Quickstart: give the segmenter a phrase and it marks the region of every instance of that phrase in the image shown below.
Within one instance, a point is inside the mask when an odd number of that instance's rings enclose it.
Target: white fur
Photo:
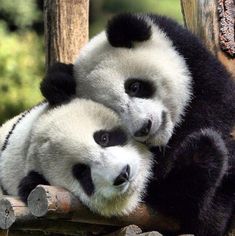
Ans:
[[[45,103],[34,108],[26,114],[24,118],[19,121],[16,126],[8,140],[8,144],[5,150],[1,152],[0,165],[0,179],[4,189],[8,190],[9,194],[17,194],[18,182],[24,177],[26,172],[25,168],[26,156],[27,154],[33,126],[37,120],[40,115],[47,110],[47,104]],[[0,131],[1,139],[1,143],[4,143],[7,134],[11,129],[13,125],[20,119],[23,113],[12,120],[11,120],[1,127]]]
[[[93,135],[96,131],[103,130],[109,130],[120,126],[120,121],[115,113],[111,110],[102,105],[83,99],[75,99],[68,104],[52,109],[48,109],[46,104],[32,110],[16,127],[10,139],[10,143],[2,153],[0,164],[0,169],[2,184],[9,194],[18,195],[17,189],[20,181],[29,172],[33,170],[43,175],[50,184],[64,187],[75,194],[85,204],[92,210],[106,216],[127,214],[135,208],[141,199],[147,181],[150,176],[151,160],[151,155],[147,149],[143,146],[130,140],[123,146],[114,146],[103,148],[95,142]],[[72,170],[73,166],[79,163],[83,163],[90,166],[92,179],[95,187],[95,192],[89,197],[84,190],[78,180],[73,177]],[[118,186],[113,185],[114,181],[121,171],[128,163],[130,166],[130,181],[126,185]]]
[[[140,141],[145,141],[151,145],[166,145],[173,132],[174,127],[181,122],[185,107],[190,100],[191,94],[191,77],[184,60],[173,47],[172,43],[166,35],[155,25],[151,22],[149,18],[145,20],[151,25],[152,31],[152,35],[150,39],[144,42],[136,43],[133,49],[112,47],[108,42],[104,31],[92,39],[82,50],[74,65],[75,77],[77,81],[77,93],[79,97],[89,98],[105,105],[116,111],[120,116],[124,124],[132,135],[143,126],[146,120],[151,119],[153,125],[150,133],[148,137]],[[149,99],[143,99],[130,97],[125,93],[124,82],[129,78],[136,78],[147,79],[153,82],[157,89],[156,95]],[[164,129],[159,130],[161,123],[161,111],[165,111],[167,115],[167,124]]]

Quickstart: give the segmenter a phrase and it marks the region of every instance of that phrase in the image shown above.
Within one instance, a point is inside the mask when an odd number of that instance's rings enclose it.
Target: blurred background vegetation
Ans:
[[[44,75],[45,66],[44,68],[43,25],[43,0],[0,0],[0,124],[22,111],[34,105],[42,100],[39,89],[40,82]],[[107,20],[113,15],[120,12],[146,12],[159,13],[163,15],[167,15],[182,23],[182,17],[180,7],[180,0],[90,0],[90,37],[101,31],[105,26]]]

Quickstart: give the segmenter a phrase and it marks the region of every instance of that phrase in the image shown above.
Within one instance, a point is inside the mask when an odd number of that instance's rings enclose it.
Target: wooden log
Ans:
[[[172,219],[157,213],[154,213],[150,210],[144,204],[140,205],[136,211],[127,216],[121,217],[114,217],[106,218],[92,212],[82,204],[76,197],[66,190],[62,188],[58,187],[51,186],[39,185],[32,191],[28,198],[28,206],[32,214],[39,217],[45,216],[52,219],[55,218],[57,219],[60,218],[68,219],[75,222],[81,222],[93,224],[97,224],[117,226],[126,226],[131,224],[135,224],[143,229],[147,229],[149,230],[157,228],[159,231],[164,230],[179,230],[179,224]]]
[[[0,230],[0,236],[65,236],[61,234],[48,233],[45,233],[41,231],[33,231],[17,230]],[[79,236],[78,234],[77,236]]]
[[[134,225],[130,225],[128,226],[127,226],[116,231],[105,235],[106,236],[134,236],[139,235],[143,232],[142,231],[138,226]]]
[[[152,231],[150,232],[146,232],[139,235],[140,236],[163,236],[163,235],[156,231]]]
[[[22,214],[17,217],[13,218],[13,220],[8,225],[4,225],[4,228],[9,229],[10,227],[10,231],[14,231],[19,232],[16,234],[20,234],[19,231],[36,232],[43,232],[47,234],[50,233],[54,234],[54,233],[58,234],[75,235],[80,235],[83,231],[84,235],[88,232],[96,233],[104,233],[108,232],[112,230],[113,232],[116,228],[114,227],[101,225],[81,223],[74,222],[63,220],[65,219],[55,219],[55,220],[44,218],[37,218],[31,215],[32,214],[22,215]],[[8,230],[4,230],[3,232],[2,230],[0,235],[5,235],[9,234]],[[20,211],[21,206],[14,206],[15,211]]]
[[[227,54],[221,49],[219,40],[220,36],[220,32],[221,26],[220,24],[219,13],[222,14],[218,10],[219,4],[218,6],[218,1],[221,3],[221,0],[199,0],[201,1],[195,0],[181,0],[182,11],[186,27],[202,39],[207,48],[220,60],[230,72],[235,79],[235,59]],[[229,7],[233,8],[229,11],[235,11],[234,4]],[[231,0],[223,0],[223,4]],[[231,38],[233,36],[228,36]],[[234,37],[233,40],[234,42]],[[228,3],[227,6],[228,7]]]
[[[3,229],[7,229],[16,221],[21,220],[25,220],[35,218],[34,216],[30,214],[29,210],[25,204],[22,201],[15,197],[7,196],[3,196],[3,197],[0,201],[0,228]]]
[[[235,15],[235,4],[234,0],[218,0],[218,6],[219,18],[220,30],[219,34],[220,44],[221,48],[226,52],[232,57],[234,57],[235,55],[235,23],[234,19]]]
[[[156,231],[154,231],[142,233],[142,231],[138,226],[134,225],[130,225],[128,226],[127,226],[109,234],[104,235],[107,236],[163,236],[163,235]]]
[[[87,42],[88,38],[88,16],[89,0],[44,0],[44,24],[45,32],[46,62],[46,66],[50,65],[57,61],[68,63],[73,63],[76,56],[77,56],[80,49]]]
[[[107,232],[116,229],[115,227],[107,227],[100,225],[93,225],[89,224],[64,221],[62,221],[61,216],[59,220],[54,220],[43,218],[44,219],[39,219],[32,215],[29,210],[27,206],[20,200],[16,197],[8,196],[4,196],[0,201],[0,229],[10,229],[16,231],[17,231],[16,235],[20,234],[20,230],[29,232],[33,231],[37,231],[40,236],[39,231],[43,231],[47,233],[65,233],[68,235],[76,235],[80,232],[96,232],[94,233]],[[9,234],[7,230],[4,231],[2,230],[0,236]]]
[[[112,231],[117,230],[117,228],[113,227],[107,227],[103,225],[90,224],[67,221],[63,219],[55,219],[39,218],[35,220],[30,220],[19,222],[15,222],[10,229],[10,230],[23,231],[40,231],[46,233],[44,234],[54,233],[52,234],[70,235],[72,236],[83,235],[85,236],[87,233],[102,234]]]
[[[234,141],[235,139],[235,129],[232,129],[234,130],[230,133],[230,135]]]

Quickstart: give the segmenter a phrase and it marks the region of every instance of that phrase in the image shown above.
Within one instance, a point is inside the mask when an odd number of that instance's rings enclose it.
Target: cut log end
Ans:
[[[48,210],[48,198],[46,190],[43,187],[39,186],[38,186],[31,192],[28,198],[28,206],[31,212],[34,216],[41,217],[47,214]]]
[[[15,222],[16,218],[13,208],[10,201],[8,199],[4,199],[4,198],[0,200],[0,228],[3,229],[7,229]]]

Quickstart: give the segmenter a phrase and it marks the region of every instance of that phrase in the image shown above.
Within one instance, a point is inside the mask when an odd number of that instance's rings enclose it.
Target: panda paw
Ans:
[[[195,132],[190,135],[182,142],[180,146],[177,150],[174,156],[175,160],[175,164],[174,166],[176,170],[181,170],[185,169],[185,171],[190,172],[191,170],[191,174],[199,173],[208,177],[211,181],[216,180],[221,180],[224,175],[227,171],[228,167],[228,152],[224,142],[220,134],[215,131],[211,129],[205,129],[198,132]]]

